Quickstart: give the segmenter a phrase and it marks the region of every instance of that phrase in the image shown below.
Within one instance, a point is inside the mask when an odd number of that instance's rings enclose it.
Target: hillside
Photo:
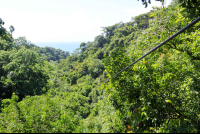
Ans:
[[[181,6],[180,0],[174,0],[168,7],[160,8],[156,7],[149,12],[132,18],[132,21],[126,23],[120,22],[110,26],[102,28],[103,33],[95,37],[94,42],[82,42],[75,52],[70,54],[61,50],[48,47],[42,48],[31,43],[23,37],[16,39],[12,38],[12,31],[6,31],[1,20],[0,27],[0,96],[1,103],[0,116],[0,132],[5,133],[17,132],[24,133],[86,133],[122,133],[126,132],[141,133],[183,133],[200,132],[200,93],[200,73],[199,69],[200,61],[200,22],[199,22],[148,56],[114,78],[105,83],[105,81],[139,58],[157,45],[161,43],[184,27],[197,17],[196,11],[188,12],[187,6]]]

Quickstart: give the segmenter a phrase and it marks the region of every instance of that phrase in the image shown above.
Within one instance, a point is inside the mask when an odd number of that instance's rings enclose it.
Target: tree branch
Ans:
[[[195,120],[191,119],[188,117],[182,114],[170,103],[169,103],[175,111],[179,114],[179,119],[181,115],[182,116],[188,119],[189,119],[195,123],[197,123]]]

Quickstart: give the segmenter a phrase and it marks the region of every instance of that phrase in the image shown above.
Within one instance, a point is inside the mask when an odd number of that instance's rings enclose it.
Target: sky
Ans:
[[[35,42],[84,42],[93,41],[95,37],[101,34],[102,27],[110,26],[122,21],[123,23],[131,21],[132,16],[133,17],[152,10],[152,6],[161,6],[161,2],[153,0],[151,4],[146,8],[142,4],[141,0],[137,1],[138,0],[0,0],[0,17],[5,23],[4,27],[8,30],[10,25],[14,26],[15,30],[13,33],[13,37],[16,38],[24,36],[30,41],[34,43]],[[167,6],[173,0],[166,0],[165,5]]]

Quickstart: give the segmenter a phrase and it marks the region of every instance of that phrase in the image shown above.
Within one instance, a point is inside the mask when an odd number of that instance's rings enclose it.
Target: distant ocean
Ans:
[[[56,49],[60,49],[64,51],[70,51],[68,52],[73,53],[74,50],[80,47],[80,44],[83,42],[31,42],[34,44],[40,47],[46,47],[46,46],[55,48]]]

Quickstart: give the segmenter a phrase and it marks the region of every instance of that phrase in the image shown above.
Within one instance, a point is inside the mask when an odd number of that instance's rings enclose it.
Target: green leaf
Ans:
[[[172,103],[171,100],[166,100],[167,103]]]

